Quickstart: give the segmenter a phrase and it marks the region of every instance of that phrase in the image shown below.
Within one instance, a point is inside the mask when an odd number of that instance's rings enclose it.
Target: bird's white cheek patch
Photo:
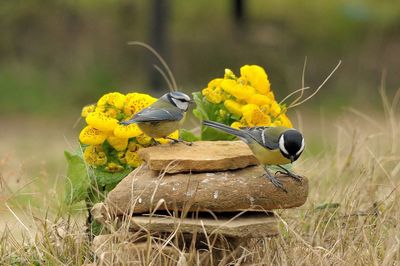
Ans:
[[[303,137],[302,142],[300,150],[296,153],[296,155],[300,155],[303,151],[305,147],[305,144],[304,139]]]
[[[188,102],[184,102],[174,99],[172,99],[175,104],[179,109],[183,110],[187,110],[189,105],[189,103]]]
[[[282,135],[279,140],[279,147],[282,152],[286,154],[289,154],[284,145],[284,139],[283,135]]]

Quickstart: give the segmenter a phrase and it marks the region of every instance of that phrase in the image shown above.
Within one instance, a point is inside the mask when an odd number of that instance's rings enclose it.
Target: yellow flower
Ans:
[[[229,69],[225,69],[224,75],[224,79],[234,79],[236,80],[237,78],[233,72],[233,71]]]
[[[118,151],[117,154],[118,159],[121,163],[126,164],[126,159],[125,157],[126,151]]]
[[[170,138],[175,139],[179,139],[179,130],[177,130],[175,131],[168,136]]]
[[[142,164],[142,161],[137,152],[132,152],[128,150],[125,155],[125,159],[128,165],[130,165],[132,167],[136,168]]]
[[[109,108],[103,111],[106,115],[107,116],[111,118],[116,118],[116,119],[118,118],[120,113],[121,113],[121,110],[114,108]]]
[[[242,116],[242,105],[232,100],[226,100],[224,103],[224,105],[229,112],[233,114],[238,116]]]
[[[112,135],[107,138],[108,143],[116,150],[118,151],[122,151],[126,149],[128,145],[128,138],[120,138],[113,135]]]
[[[227,113],[224,109],[220,109],[219,111],[219,115],[221,118],[225,118],[227,114]]]
[[[256,105],[252,104],[248,104],[243,107],[242,112],[243,110],[243,117],[247,124],[247,125],[252,126],[268,126],[271,122],[271,118],[260,110],[260,108]]]
[[[269,124],[268,126],[271,127],[275,127],[280,126],[280,123],[276,123],[278,122],[276,119],[275,121]]]
[[[235,123],[234,121],[231,125],[232,129],[233,128],[239,129],[244,127],[245,126],[241,123],[237,121]]]
[[[112,162],[110,162],[105,168],[106,171],[113,173],[121,171],[125,168],[119,164]]]
[[[245,65],[240,68],[240,77],[238,77],[229,69],[225,69],[224,77],[211,80],[206,88],[202,90],[203,96],[210,102],[214,104],[224,103],[225,108],[217,110],[213,113],[219,117],[217,118],[226,120],[227,116],[225,109],[231,114],[239,117],[238,121],[234,121],[230,127],[237,128],[260,126],[276,126],[280,125],[288,127],[292,127],[292,123],[286,114],[286,108],[280,105],[275,99],[274,93],[271,90],[271,85],[268,79],[268,75],[262,67],[255,65]]]
[[[104,152],[101,146],[102,145],[93,145],[86,147],[86,148],[83,154],[84,161],[90,165],[95,166],[100,166],[106,164],[107,160],[106,154]]]
[[[268,77],[265,71],[262,67],[255,65],[246,65],[242,67],[241,66],[240,72],[242,77],[248,81],[252,87],[253,87],[260,93],[264,95],[266,95],[270,90],[270,83],[268,79]]]
[[[93,127],[100,130],[105,131],[113,131],[113,130],[118,124],[118,120],[107,115],[101,112],[96,111],[91,113],[86,117],[86,122]]]
[[[206,98],[209,102],[216,104],[220,103],[224,98],[222,89],[219,87],[212,89],[209,87],[208,87],[204,89],[203,88],[202,93]]]
[[[136,93],[130,93],[126,95],[124,108],[123,109],[125,114],[129,116],[136,114],[136,113],[154,103],[157,99],[146,94]]]
[[[137,152],[141,147],[140,145],[133,142],[131,142],[128,144],[128,148],[125,154],[125,159],[127,164],[135,168],[141,165],[142,161]]]
[[[103,106],[105,107],[110,106],[114,107],[118,109],[122,109],[124,105],[125,99],[125,95],[122,94],[117,92],[111,92],[113,93],[108,93],[104,95],[98,100],[97,105],[98,106]]]
[[[89,145],[93,145],[102,144],[105,140],[107,138],[107,134],[104,132],[93,127],[89,125],[90,126],[87,126],[80,132],[79,139],[81,143]]]
[[[281,108],[279,104],[275,101],[274,100],[271,104],[270,109],[271,114],[274,116],[278,116],[281,112]]]
[[[221,83],[225,80],[221,78],[218,78],[214,79],[209,82],[207,87],[211,89],[214,89],[220,87]]]
[[[81,116],[85,118],[91,113],[95,111],[96,106],[92,104],[93,105],[88,105],[84,107],[83,108],[81,114]]]
[[[168,136],[169,138],[177,140],[179,139],[179,130],[177,130],[175,131],[169,135]],[[160,143],[163,144],[165,144],[171,142],[172,140],[164,138],[156,138],[155,140]]]
[[[135,141],[130,141],[128,145],[127,151],[128,150],[132,152],[136,152],[139,149],[143,147],[141,145],[134,142]]]
[[[152,138],[143,133],[143,134],[140,135],[136,137],[136,141],[140,144],[144,146],[150,145],[152,142]]]
[[[272,102],[271,98],[265,95],[257,94],[255,94],[246,100],[248,104],[255,104],[260,106],[261,105],[271,104]]]
[[[228,80],[224,80],[221,84],[221,88],[226,92],[241,100],[250,98],[251,96],[255,94],[255,90],[254,88],[250,86],[237,83],[235,80],[231,80],[227,79]]]
[[[124,138],[128,139],[130,138],[139,136],[142,132],[138,126],[137,124],[133,123],[132,124],[126,125],[117,124],[117,126],[115,127],[113,132],[116,137],[120,138]]]
[[[207,88],[205,88],[202,90],[202,94],[205,96],[208,101],[212,103],[217,104],[221,102],[225,99],[224,91],[222,90],[220,86],[224,79],[218,78],[216,79],[214,79],[209,82]]]
[[[281,114],[278,118],[278,119],[280,122],[282,126],[290,128],[293,128],[293,126],[290,120],[286,114]]]
[[[274,94],[273,91],[269,91],[271,92],[267,93],[267,95],[271,100],[275,100]]]

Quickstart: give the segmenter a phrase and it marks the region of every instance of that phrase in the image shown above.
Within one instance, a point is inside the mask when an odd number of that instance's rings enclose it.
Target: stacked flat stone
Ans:
[[[277,188],[264,176],[264,169],[260,166],[247,145],[240,141],[200,141],[190,146],[183,144],[160,145],[142,149],[138,152],[145,163],[130,174],[117,185],[108,195],[104,203],[96,205],[92,211],[96,220],[106,225],[114,224],[119,228],[129,223],[129,232],[138,232],[142,230],[149,232],[168,233],[179,232],[185,234],[202,233],[209,234],[218,234],[234,239],[234,243],[243,243],[252,238],[259,238],[278,235],[278,224],[271,210],[298,207],[305,203],[308,193],[308,181],[306,177],[299,182],[285,175],[278,175],[277,178],[281,181],[287,192]],[[176,215],[164,215],[173,212]],[[213,213],[213,215],[203,215],[207,213]],[[163,215],[157,215],[161,211]]]

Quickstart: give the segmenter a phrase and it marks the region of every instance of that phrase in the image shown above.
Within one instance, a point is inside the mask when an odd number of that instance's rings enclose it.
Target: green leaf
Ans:
[[[88,196],[86,200],[88,203],[92,205],[99,202],[103,201],[108,193],[125,177],[133,170],[128,168],[120,172],[112,173],[108,172],[103,168],[92,168],[90,176],[92,181],[91,186],[88,190]]]
[[[192,110],[194,115],[201,120],[208,120],[221,122],[227,124],[231,123],[236,120],[228,119],[230,121],[222,121],[226,119],[220,117],[220,109],[226,110],[223,103],[215,104],[210,102],[199,92],[193,93],[193,98],[196,104],[196,109]],[[201,135],[201,140],[231,140],[235,139],[235,136],[216,130],[212,128],[202,126]]]
[[[103,232],[104,228],[104,226],[98,222],[96,221],[92,221],[90,224],[90,231],[93,236],[97,236],[101,234]]]
[[[210,127],[202,126],[202,130],[201,139],[204,140],[213,140],[211,141],[218,140],[234,140],[236,137],[230,134],[228,134]]]
[[[124,169],[124,170],[120,172],[110,173],[98,168],[99,169],[94,169],[93,173],[98,185],[102,187],[106,187],[106,192],[108,192],[114,188],[121,180],[129,174],[132,170],[131,168]]]
[[[88,174],[87,168],[81,156],[72,154],[67,151],[64,152],[67,162],[68,166],[67,171],[67,179],[65,201],[68,204],[72,204],[84,200],[87,196],[87,191],[90,185],[90,180]]]
[[[180,138],[185,141],[190,142],[192,142],[200,140],[200,137],[195,135],[195,134],[187,130],[183,129],[181,129],[180,132]]]
[[[194,116],[201,120],[208,120],[209,118],[206,111],[203,97],[201,93],[202,92],[197,92],[193,93],[193,98],[196,104],[196,108],[193,111]]]

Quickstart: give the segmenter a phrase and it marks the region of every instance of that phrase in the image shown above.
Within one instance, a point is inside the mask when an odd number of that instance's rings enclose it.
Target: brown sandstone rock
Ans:
[[[218,219],[212,218],[183,218],[168,216],[153,217],[143,216],[134,216],[130,218],[130,228],[135,231],[144,229],[144,230],[152,232],[162,232],[171,233],[177,231],[181,233],[187,233],[191,234],[196,233],[204,233],[204,230],[209,235],[220,234],[226,237],[243,238],[259,238],[278,235],[278,228],[276,218],[272,215],[263,212],[259,213],[244,214],[236,218],[218,217]]]
[[[124,241],[135,242],[135,238],[140,239],[139,235],[143,234],[156,232],[161,233],[172,233],[176,231],[185,234],[202,233],[206,232],[208,236],[219,234],[228,237],[243,239],[252,238],[259,238],[277,235],[278,231],[277,221],[272,212],[242,212],[238,213],[187,213],[184,218],[181,213],[176,217],[167,214],[163,215],[157,214],[135,215],[128,217],[118,217],[117,228],[128,228],[132,231],[137,232],[137,235],[132,235],[131,240],[124,236]],[[105,225],[110,222],[108,214],[102,211],[106,209],[103,203],[97,203],[92,210],[92,214],[94,214],[95,220]],[[105,241],[99,241],[98,246]]]
[[[106,204],[110,212],[115,215],[120,215],[130,213],[147,213],[156,210],[179,210],[224,212],[246,210],[268,210],[297,207],[305,203],[308,193],[308,180],[304,177],[301,183],[287,176],[282,175],[277,176],[287,191],[287,193],[275,187],[267,178],[263,177],[264,169],[260,166],[253,166],[238,170],[206,173],[167,174],[160,176],[158,171],[152,171],[144,165],[135,170],[119,183],[108,195]]]
[[[160,171],[165,169],[167,173],[190,172],[208,172],[228,170],[238,169],[258,164],[257,160],[253,155],[251,151],[245,143],[241,141],[201,141],[193,143],[191,147],[182,143],[175,144],[155,146],[139,150],[139,155],[147,162],[150,169]]]

